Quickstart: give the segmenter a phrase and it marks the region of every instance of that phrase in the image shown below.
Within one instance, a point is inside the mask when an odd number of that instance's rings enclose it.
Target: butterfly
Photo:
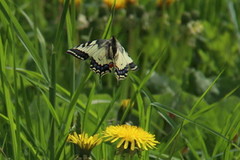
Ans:
[[[137,69],[137,65],[135,65],[133,61],[128,55],[128,54],[122,46],[115,37],[113,37],[109,39],[100,39],[91,41],[84,43],[81,44],[71,49],[67,50],[67,53],[74,56],[79,59],[84,60],[90,58],[90,67],[93,71],[101,76],[111,72],[113,70],[117,79],[120,80],[124,80],[127,76],[129,69],[131,70],[135,70]]]

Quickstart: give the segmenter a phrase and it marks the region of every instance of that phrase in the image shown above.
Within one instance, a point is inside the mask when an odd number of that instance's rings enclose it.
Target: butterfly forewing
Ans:
[[[93,41],[87,42],[80,45],[76,47],[76,49],[81,51],[87,54],[88,54],[89,57],[93,57],[91,56],[96,53],[99,49],[98,47],[97,40],[95,40]]]
[[[87,53],[76,48],[71,48],[73,49],[69,49],[67,52],[67,53],[72,55],[76,57],[77,58],[84,60],[86,60],[89,56]]]

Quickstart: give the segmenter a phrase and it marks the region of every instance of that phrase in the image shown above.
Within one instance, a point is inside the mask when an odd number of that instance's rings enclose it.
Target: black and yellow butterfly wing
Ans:
[[[112,60],[107,58],[107,49],[106,47],[109,42],[108,41],[110,40],[96,40],[92,41],[81,44],[78,46],[74,48],[68,50],[67,53],[72,55],[76,57],[77,58],[84,60],[88,59],[90,56],[90,67],[94,72],[99,74],[102,76],[107,73],[110,72],[111,72],[109,65],[110,63],[111,65]]]
[[[129,68],[132,70],[136,70],[137,66],[133,63],[133,60],[129,57],[127,53],[118,41],[113,37],[111,39],[107,40],[103,40],[101,39],[88,42],[81,44],[80,45],[68,50],[67,53],[72,55],[80,59],[85,60],[89,58],[90,58],[90,67],[94,72],[99,74],[102,76],[106,74],[107,73],[111,72],[112,68],[114,68],[115,75],[118,80],[122,80],[126,78]]]
[[[127,74],[130,67],[130,70],[136,70],[137,68],[137,67],[133,62],[133,61],[128,55],[128,54],[122,46],[119,46],[117,50],[117,53],[115,55],[114,62],[115,70],[115,74],[117,78],[117,79],[122,80],[126,78],[127,76]]]

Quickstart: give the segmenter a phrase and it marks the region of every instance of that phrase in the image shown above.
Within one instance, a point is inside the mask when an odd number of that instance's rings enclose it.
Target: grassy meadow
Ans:
[[[110,0],[50,0],[0,0],[0,159],[12,159],[16,160],[35,159],[44,160],[48,159],[57,160],[80,159],[79,146],[67,141],[68,135],[74,133],[86,133],[90,136],[95,134],[102,135],[108,126],[127,124],[140,127],[145,131],[155,136],[155,140],[159,142],[153,148],[145,149],[135,146],[135,153],[129,153],[129,146],[121,152],[117,146],[119,140],[113,143],[103,138],[102,143],[93,148],[91,152],[91,160],[118,160],[122,159],[143,160],[240,160],[240,15],[240,0],[116,0],[116,4]],[[98,39],[108,39],[115,36],[125,49],[138,67],[138,71],[129,71],[126,80],[117,81],[113,72],[102,77],[90,70],[89,60],[84,61],[67,54],[67,50],[82,43]],[[138,135],[130,134],[129,137]]]

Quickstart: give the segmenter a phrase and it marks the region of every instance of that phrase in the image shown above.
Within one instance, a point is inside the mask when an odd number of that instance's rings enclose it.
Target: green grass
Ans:
[[[71,131],[85,132],[91,135],[104,131],[107,126],[112,125],[129,123],[138,126],[155,135],[160,144],[155,149],[142,152],[140,157],[136,155],[131,159],[216,159],[235,160],[240,159],[240,74],[240,4],[239,0],[213,0],[177,1],[171,5],[158,8],[155,1],[142,0],[136,5],[128,5],[123,9],[108,8],[100,1],[84,1],[77,7],[73,1],[67,0],[62,5],[59,1],[1,0],[0,7],[0,159],[74,159],[76,153],[73,144],[65,142],[68,135]],[[66,50],[86,41],[115,36],[128,52],[139,67],[138,71],[130,72],[127,79],[123,81],[116,81],[114,74],[108,74],[101,78],[89,69],[89,61],[84,62],[66,54]],[[105,142],[93,149],[92,154],[92,159],[121,159],[116,153],[115,145]],[[125,99],[132,99],[127,110],[121,111],[121,102]]]

